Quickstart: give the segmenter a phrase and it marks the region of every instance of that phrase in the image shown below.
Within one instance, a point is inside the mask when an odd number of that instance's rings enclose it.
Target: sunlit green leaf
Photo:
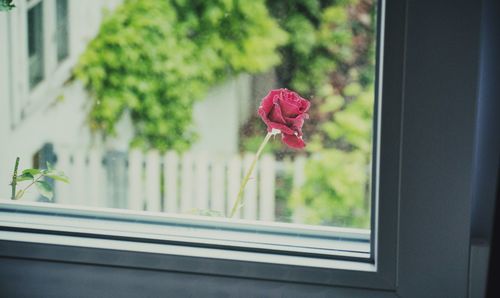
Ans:
[[[71,182],[69,180],[69,179],[63,172],[59,171],[52,170],[47,172],[44,175],[55,180],[67,183]]]
[[[17,176],[17,181],[21,181],[32,180],[34,179],[34,177],[31,173],[25,172],[23,172],[23,174]]]
[[[33,176],[37,175],[41,173],[41,170],[37,169],[26,169],[22,171],[22,174],[29,174]]]

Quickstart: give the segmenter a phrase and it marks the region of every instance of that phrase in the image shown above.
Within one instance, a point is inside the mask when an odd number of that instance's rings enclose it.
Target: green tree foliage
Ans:
[[[9,11],[16,7],[14,5],[12,0],[0,0],[0,12],[3,11]]]
[[[269,0],[268,5],[282,27],[290,34],[289,43],[281,49],[284,60],[276,69],[281,84],[297,91],[312,101],[311,118],[305,125],[305,137],[308,142],[307,150],[310,157],[306,167],[306,182],[298,189],[294,189],[288,202],[289,209],[293,214],[294,220],[307,223],[355,227],[369,227],[369,203],[368,198],[374,89],[374,14],[375,6],[373,0],[303,0],[275,1]]]
[[[135,138],[132,144],[143,148],[172,149],[180,151],[186,150],[195,138],[195,133],[192,128],[192,109],[194,102],[204,96],[208,88],[233,75],[243,72],[255,73],[267,70],[281,61],[276,48],[286,42],[287,35],[270,16],[263,0],[215,0],[211,1],[195,0],[127,0],[119,8],[105,19],[96,38],[92,40],[75,69],[75,76],[81,80],[92,96],[92,105],[88,119],[92,130],[112,136],[115,132],[115,125],[126,112],[130,113],[135,131]]]
[[[313,224],[320,224],[355,227],[369,227],[369,187],[372,125],[373,111],[373,89],[369,88],[363,91],[359,88],[352,101],[341,110],[336,113],[333,121],[322,123],[321,132],[328,138],[336,141],[338,145],[330,148],[324,148],[320,142],[318,133],[311,147],[315,147],[306,166],[306,181],[302,187],[293,191],[289,206],[295,212],[294,216],[296,220]]]
[[[371,15],[374,6],[372,0],[303,0],[275,1],[269,0],[268,5],[282,27],[290,33],[289,43],[281,49],[285,61],[277,68],[278,74],[282,84],[292,87],[301,94],[308,95],[315,95],[319,88],[325,84],[333,84],[338,89],[342,89],[348,79],[345,73],[352,69],[363,70],[363,83],[367,83],[372,78],[367,59],[372,60],[370,42],[373,36]],[[332,78],[334,74],[341,77]]]

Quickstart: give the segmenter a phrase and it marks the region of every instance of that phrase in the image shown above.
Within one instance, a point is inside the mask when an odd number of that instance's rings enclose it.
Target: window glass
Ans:
[[[7,153],[1,156],[3,186],[11,181],[16,157],[20,157],[14,200],[39,201],[81,207],[112,208],[159,212],[174,216],[197,215],[212,218],[259,221],[278,227],[295,226],[321,238],[340,228],[352,228],[359,242],[368,243],[371,217],[371,174],[373,138],[376,25],[376,0],[268,1],[180,1],[176,0],[74,2],[71,37],[83,44],[74,52],[78,59],[65,80],[45,94],[49,103],[24,122],[21,129],[1,130],[0,139]],[[44,78],[43,31],[55,32],[57,61],[63,60],[69,54],[68,0],[57,0],[55,8],[56,23],[42,19],[42,1],[28,9],[28,44],[30,88]],[[0,194],[2,198],[11,198],[13,189],[1,187]],[[272,128],[279,129],[280,133],[266,137]],[[2,110],[8,107],[9,101],[1,99]],[[17,77],[7,88],[15,88]]]
[[[28,46],[29,84],[30,88],[32,88],[38,84],[44,77],[44,64],[43,51],[44,43],[43,28],[44,24],[43,15],[43,2],[41,1],[28,10],[27,21],[27,26],[28,30],[27,34]]]
[[[68,0],[56,0],[56,28],[57,50],[57,58],[59,62],[63,60],[68,56],[69,52],[69,45],[68,32],[69,28],[68,19]]]

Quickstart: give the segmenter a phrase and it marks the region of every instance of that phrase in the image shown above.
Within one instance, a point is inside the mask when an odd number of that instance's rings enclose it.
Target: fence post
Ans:
[[[192,190],[193,186],[193,164],[192,157],[190,153],[185,153],[182,158],[182,162],[181,185],[181,198],[180,207],[181,205],[180,212],[190,212],[193,208],[193,204],[192,200],[193,198],[192,194],[193,194]]]
[[[259,219],[267,221],[274,221],[275,217],[275,190],[276,172],[275,159],[273,155],[269,154],[262,155],[262,158],[260,164],[260,178],[259,182],[260,200],[260,210]]]
[[[104,172],[104,168],[102,163],[103,159],[102,152],[94,149],[89,152],[89,167],[88,165],[89,173],[89,202],[91,206],[96,206],[103,207],[107,205],[105,203],[106,199],[106,193],[105,193],[107,182],[103,179],[106,179]]]
[[[164,159],[164,210],[167,212],[174,213],[178,211],[178,197],[177,193],[178,177],[178,172],[179,158],[175,151],[170,151],[165,154]]]
[[[244,190],[243,208],[244,212],[244,219],[257,219],[257,180],[259,173],[259,163],[257,163]],[[243,163],[244,165],[244,173],[246,174],[250,167],[255,155],[251,153],[245,154]]]
[[[239,189],[241,181],[241,160],[239,156],[235,154],[229,162],[228,169],[227,177],[228,183],[228,198],[226,202],[227,203],[226,210],[230,211],[236,199]],[[240,219],[241,215],[241,209],[236,212],[235,217]]]
[[[160,181],[160,160],[158,151],[152,150],[147,153],[146,160],[145,182],[146,190],[146,207],[148,211],[153,211],[157,212],[161,211],[161,204]]]
[[[209,182],[208,162],[207,157],[205,153],[198,153],[195,160],[195,167],[194,165],[195,173],[195,183],[193,186],[195,193],[195,207],[199,210],[204,210],[208,209],[209,205],[209,185],[208,180]]]
[[[224,186],[225,188],[224,174],[225,164],[221,160],[217,160],[212,162],[211,183],[211,204],[210,208],[213,210],[218,211],[225,215],[226,214],[225,205],[225,195]]]
[[[73,183],[72,187],[73,193],[72,192],[73,199],[75,204],[83,206],[87,205],[86,203],[87,195],[85,192],[86,179],[85,170],[85,161],[86,157],[84,151],[80,150],[76,150],[73,154]]]
[[[126,152],[114,150],[111,150],[106,152],[104,157],[106,177],[108,183],[104,186],[106,196],[102,203],[107,207],[120,208],[127,208],[127,183],[126,166],[127,156]]]
[[[128,208],[134,210],[143,210],[143,189],[142,184],[143,156],[141,152],[137,150],[132,150],[129,152],[128,175]]]

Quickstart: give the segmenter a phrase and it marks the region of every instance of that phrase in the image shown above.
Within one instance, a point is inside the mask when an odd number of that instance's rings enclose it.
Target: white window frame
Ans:
[[[8,38],[9,53],[12,58],[10,88],[14,89],[10,99],[13,113],[11,122],[13,127],[22,124],[22,120],[28,117],[35,112],[43,109],[49,105],[58,97],[62,86],[69,78],[71,74],[71,67],[75,64],[77,57],[74,53],[73,49],[72,34],[72,20],[71,15],[72,5],[72,1],[68,1],[68,23],[69,29],[68,38],[69,56],[60,62],[57,61],[56,21],[56,0],[21,0],[16,2],[16,8],[11,11],[7,16],[9,29]],[[31,89],[29,85],[28,44],[27,39],[27,14],[29,9],[42,1],[43,9],[43,40],[44,78]]]
[[[474,111],[477,99],[477,85],[480,12],[480,6],[472,1],[435,3],[430,11],[427,4],[417,1],[387,0],[385,8],[379,14],[384,21],[382,28],[383,54],[379,70],[384,76],[379,82],[378,94],[382,99],[375,108],[383,115],[377,122],[379,141],[376,151],[379,155],[376,174],[379,179],[376,193],[374,226],[375,236],[373,244],[375,258],[373,266],[367,270],[359,267],[359,262],[346,262],[344,267],[326,269],[308,266],[286,265],[267,262],[205,257],[209,252],[188,246],[170,247],[144,241],[127,241],[123,238],[107,238],[94,233],[77,235],[70,231],[56,235],[48,233],[36,233],[34,228],[14,228],[2,221],[0,256],[4,258],[19,258],[82,264],[155,270],[161,272],[176,272],[206,278],[215,289],[224,287],[224,277],[242,278],[241,286],[247,290],[273,281],[283,286],[283,293],[292,286],[311,290],[311,295],[318,293],[343,295],[347,297],[465,297],[467,293],[471,190],[475,115]],[[433,48],[434,37],[433,30],[440,30],[440,48]],[[205,287],[206,293],[216,293],[204,284],[191,284],[194,288]],[[455,68],[450,63],[456,60],[462,63],[460,68]],[[460,35],[448,34],[460,30]],[[458,50],[455,43],[462,45]],[[447,19],[442,20],[445,11]]]

